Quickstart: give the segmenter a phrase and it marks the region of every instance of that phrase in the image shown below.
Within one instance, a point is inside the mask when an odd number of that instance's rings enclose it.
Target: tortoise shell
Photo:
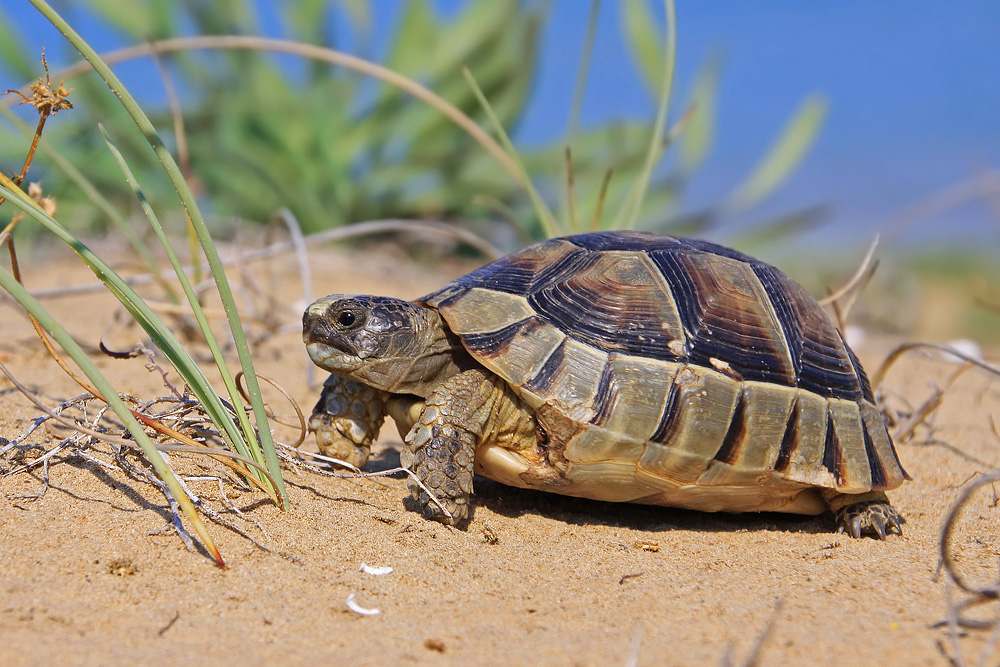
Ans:
[[[478,471],[508,484],[600,499],[672,505],[712,511],[776,510],[812,514],[826,510],[820,488],[848,495],[891,489],[908,479],[875,403],[867,375],[833,323],[807,291],[776,268],[733,250],[704,241],[634,232],[599,232],[540,242],[462,277],[417,302],[437,309],[474,359],[506,381],[534,413],[546,447],[544,466],[477,453]]]

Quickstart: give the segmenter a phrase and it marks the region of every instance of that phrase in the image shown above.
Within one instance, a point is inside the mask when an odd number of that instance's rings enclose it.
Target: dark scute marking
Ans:
[[[862,419],[862,428],[866,452],[869,463],[871,484],[873,490],[885,489],[887,480],[884,466],[875,448],[873,440],[869,433],[866,421]]]
[[[845,348],[855,373],[859,381],[863,398],[875,405],[875,401],[872,388],[868,377],[856,356],[849,346],[845,344]]]
[[[542,325],[534,316],[526,319],[513,323],[495,331],[479,333],[466,334],[461,336],[463,344],[473,353],[488,357],[496,357],[505,353],[509,345],[522,331],[527,335]]]
[[[529,305],[544,319],[579,341],[607,352],[617,352],[658,359],[675,358],[670,347],[675,332],[664,330],[664,323],[672,317],[669,294],[665,294],[657,276],[650,275],[652,269],[636,261],[635,283],[619,282],[622,278],[614,275],[614,265],[608,256],[597,253],[585,253],[586,257],[563,263],[563,272],[539,279],[528,298]]]
[[[747,428],[745,420],[745,393],[741,391],[731,422],[721,446],[713,458],[721,462],[731,464],[736,460],[747,435]]]
[[[751,265],[769,298],[777,316],[788,347],[797,380],[801,373],[803,338],[799,323],[795,316],[791,304],[779,278],[780,271],[774,267],[754,260]]]
[[[670,388],[661,418],[656,430],[650,438],[651,442],[666,443],[673,439],[674,433],[678,425],[679,414],[683,406],[682,401],[678,399],[679,390],[675,384],[671,384]]]
[[[727,247],[703,240],[690,238],[678,239],[685,247],[704,252],[725,257],[747,263],[753,263],[757,261],[753,258],[745,254]]]
[[[786,472],[790,464],[792,454],[797,450],[799,443],[799,426],[800,410],[798,397],[796,397],[793,403],[792,409],[783,436],[778,455],[774,464],[774,470],[781,473]]]
[[[742,379],[795,386],[795,369],[788,367],[777,338],[783,336],[782,331],[776,331],[776,324],[731,307],[731,303],[724,299],[718,299],[710,269],[703,268],[696,255],[705,256],[701,251],[692,249],[682,253],[653,251],[649,255],[670,286],[684,328],[688,338],[689,360],[697,364],[711,368],[713,358],[726,362]]]
[[[828,412],[828,420],[825,445],[824,446],[823,465],[834,476],[837,486],[842,486],[845,481],[843,466],[843,457],[838,436],[836,432],[836,427],[832,412]]]
[[[583,250],[577,250],[555,239],[532,245],[525,249],[497,260],[459,278],[438,292],[422,299],[431,302],[434,296],[451,288],[460,287],[462,291],[477,287],[513,294],[528,294],[535,286],[548,280],[552,275],[577,270],[578,266],[575,261],[586,260],[589,254]]]
[[[594,401],[595,416],[590,422],[595,425],[602,425],[607,421],[616,405],[618,397],[618,388],[616,383],[612,364],[610,358],[604,368],[601,375]]]
[[[647,232],[627,231],[612,231],[610,232],[596,232],[565,237],[566,240],[582,248],[592,251],[646,251],[681,246],[682,240],[671,237],[652,234]]]
[[[599,260],[600,256],[594,253],[590,253],[584,250],[577,250],[563,257],[558,261],[543,264],[531,263],[535,273],[528,292],[533,293],[547,286],[575,275],[586,270]]]
[[[754,269],[771,298],[777,310],[778,302],[777,295],[782,295],[782,309],[790,310],[802,342],[789,337],[789,344],[794,345],[799,349],[797,369],[798,377],[797,386],[827,398],[840,398],[857,401],[863,397],[862,386],[846,347],[838,330],[813,297],[800,285],[776,269],[757,262]],[[782,322],[787,337],[791,335],[793,329]],[[783,315],[778,311],[780,320]]]
[[[551,393],[552,384],[563,362],[565,354],[565,338],[552,352],[546,360],[542,367],[534,377],[525,382],[525,388],[529,390],[547,394]]]
[[[503,292],[517,294],[523,294],[527,292],[534,279],[537,268],[526,262],[517,263],[517,255],[510,255],[480,268],[455,280],[451,285],[463,288],[462,292],[473,287],[483,287]],[[430,300],[435,295],[431,295],[425,300]]]
[[[688,338],[694,337],[699,329],[699,311],[698,292],[686,268],[676,253],[670,252],[656,251],[648,254],[662,274],[671,289],[680,318]]]
[[[820,342],[808,339],[808,332],[803,344],[802,366],[798,386],[823,396],[857,401],[862,398],[862,389],[858,378],[841,342],[840,346],[827,346]]]

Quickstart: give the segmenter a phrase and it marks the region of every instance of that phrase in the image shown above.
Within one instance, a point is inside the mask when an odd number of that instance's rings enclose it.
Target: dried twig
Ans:
[[[987,600],[1000,599],[1000,580],[988,586],[973,586],[958,569],[955,563],[951,540],[953,530],[961,511],[975,492],[987,484],[992,484],[1000,481],[1000,468],[985,474],[980,476],[967,485],[959,495],[948,515],[943,525],[940,541],[941,558],[943,566],[959,588],[979,599]]]
[[[912,350],[922,348],[936,350],[950,355],[997,376],[1000,377],[1000,367],[968,354],[947,345],[927,342],[910,342],[898,346],[890,353],[871,377],[871,384],[874,389],[881,384],[889,370],[901,356]]]
[[[914,410],[904,419],[900,421],[898,427],[893,435],[893,440],[897,442],[905,442],[912,438],[914,432],[920,425],[925,424],[928,420],[940,407],[945,396],[960,376],[973,367],[970,363],[965,363],[950,376],[943,389],[935,386],[931,395],[918,407]]]
[[[478,250],[490,261],[503,257],[504,253],[473,233],[445,223],[421,220],[388,219],[354,223],[346,226],[320,232],[304,237],[303,241],[308,246],[377,234],[391,233],[424,232],[457,240]],[[242,253],[239,258],[223,260],[224,267],[265,259],[277,255],[295,251],[295,242],[284,241]],[[68,286],[32,291],[32,295],[38,299],[61,297],[106,290],[104,283],[96,281]],[[132,286],[148,285],[163,280],[172,280],[176,277],[172,270],[163,272],[158,276],[143,274],[124,279],[126,283]],[[184,267],[185,272],[190,274],[194,271],[194,267]],[[202,270],[207,269],[207,265],[201,265]]]
[[[880,236],[876,235],[869,247],[861,263],[853,276],[839,289],[819,301],[820,305],[831,305],[853,292],[860,293],[871,279],[878,267],[878,261],[874,259],[875,252],[880,241]]]
[[[345,479],[368,478],[384,477],[399,473],[403,473],[410,477],[428,496],[447,518],[453,519],[452,514],[448,511],[437,497],[419,478],[414,472],[404,467],[398,467],[380,471],[364,472],[352,464],[341,460],[315,453],[291,447],[278,443],[280,447],[296,454],[324,461],[348,469],[351,473],[324,472],[325,475]]]
[[[292,407],[295,413],[297,419],[298,437],[290,447],[297,448],[305,439],[308,433],[308,425],[300,406],[291,394],[279,383],[275,380],[267,376],[261,374],[257,374],[257,379],[265,382],[273,387],[282,394]],[[249,398],[242,383],[243,375],[242,371],[235,376],[237,388],[242,398],[249,404]],[[267,407],[267,415],[269,419],[281,424],[292,427],[292,425],[276,417],[272,410]]]

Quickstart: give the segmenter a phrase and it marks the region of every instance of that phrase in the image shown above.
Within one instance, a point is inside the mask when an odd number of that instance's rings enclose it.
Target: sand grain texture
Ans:
[[[939,529],[963,482],[1000,463],[1000,442],[990,431],[988,414],[1000,417],[1000,384],[970,372],[950,392],[936,418],[935,444],[901,444],[899,455],[914,479],[891,497],[908,521],[904,538],[854,540],[834,533],[830,517],[802,518],[771,514],[735,516],[593,502],[513,489],[484,480],[478,485],[473,520],[467,531],[448,529],[403,509],[404,480],[342,480],[289,470],[292,511],[280,513],[258,493],[229,493],[234,504],[260,527],[227,512],[225,520],[273,550],[266,552],[229,528],[208,523],[230,569],[221,571],[203,553],[189,552],[172,532],[149,535],[168,524],[163,497],[147,484],[70,457],[50,467],[50,489],[38,500],[18,498],[41,490],[41,469],[0,479],[0,665],[59,664],[480,664],[625,665],[720,665],[728,646],[739,665],[773,615],[778,600],[785,600],[761,659],[761,665],[946,665],[937,642],[948,642],[944,629],[933,627],[947,617],[944,579],[937,576]],[[387,253],[342,254],[315,253],[316,292],[374,292],[413,298],[472,267],[450,264],[431,272]],[[4,303],[0,359],[52,404],[81,392],[47,358],[25,319]],[[286,311],[292,330],[257,347],[258,370],[281,381],[309,411],[316,397],[305,385],[306,360],[291,307]],[[995,578],[1000,532],[1000,512],[983,492],[967,512],[971,527],[959,534],[963,564]],[[117,308],[104,294],[51,299],[45,302],[81,340],[95,346]],[[942,384],[953,367],[914,356],[897,365],[888,383],[915,403],[925,398],[930,380]],[[158,376],[145,370],[141,361],[99,360],[120,389],[147,398],[165,393]],[[4,380],[0,380],[0,435],[12,439],[38,413]],[[68,260],[28,267],[25,280],[32,289],[90,278]],[[300,298],[289,260],[255,277],[290,305]],[[385,467],[398,463],[398,436],[387,427],[374,465]],[[959,641],[973,665],[990,633],[974,630]],[[213,508],[224,512],[217,483],[191,482]],[[858,352],[870,370],[893,341],[880,341]],[[382,613],[365,617],[349,610],[344,601],[353,594],[357,603]],[[359,571],[362,562],[395,570],[377,577]],[[139,339],[136,331],[116,331],[112,339]],[[34,441],[50,446],[56,436],[46,430]]]

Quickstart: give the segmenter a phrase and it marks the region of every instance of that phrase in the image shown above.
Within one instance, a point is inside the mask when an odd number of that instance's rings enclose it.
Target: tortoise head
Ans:
[[[332,295],[314,302],[303,315],[303,338],[310,358],[320,367],[336,375],[349,378],[381,390],[397,393],[425,396],[438,384],[458,371],[458,360],[465,355],[464,350],[449,332],[436,310],[398,299],[376,296]]]

